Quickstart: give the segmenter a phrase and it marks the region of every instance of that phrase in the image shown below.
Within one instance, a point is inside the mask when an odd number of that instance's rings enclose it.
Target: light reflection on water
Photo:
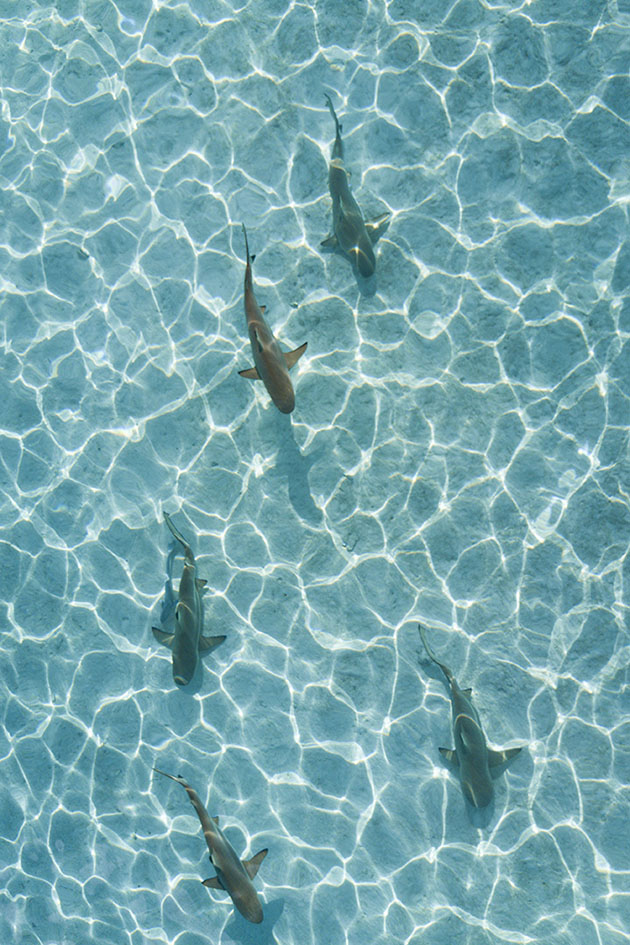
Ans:
[[[23,943],[177,941],[390,942],[622,942],[630,919],[625,893],[629,718],[622,699],[629,683],[623,621],[627,605],[629,318],[627,15],[599,3],[508,7],[390,3],[291,5],[285,3],[148,5],[120,1],[87,10],[71,2],[19,12],[3,9],[0,142],[2,290],[0,580],[3,592],[2,867],[1,939]],[[470,819],[457,780],[441,765],[438,746],[453,744],[446,688],[422,666],[416,621],[438,629],[440,654],[473,697],[491,744],[528,746],[496,784],[496,809],[483,828]],[[163,600],[168,544],[162,508],[178,518],[207,580],[206,632],[227,635],[189,693],[174,689],[169,655],[150,635]],[[226,896],[201,888],[208,869],[203,836],[183,792],[155,791],[150,769],[156,764],[188,778],[242,855],[271,848],[255,882],[266,908],[260,933],[235,913]],[[376,277],[362,285],[344,257],[319,251],[332,222],[326,172],[334,131],[323,93],[334,94],[355,194],[367,219],[389,209],[393,219],[378,243]],[[307,353],[293,370],[297,405],[290,419],[276,414],[263,387],[237,376],[252,361],[242,307],[241,221],[249,227],[257,297],[285,351],[308,339]]]

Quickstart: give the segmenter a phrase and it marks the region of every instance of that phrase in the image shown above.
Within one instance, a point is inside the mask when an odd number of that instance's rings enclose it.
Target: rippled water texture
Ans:
[[[269,942],[285,945],[500,945],[622,945],[630,926],[628,839],[630,760],[628,603],[630,330],[630,2],[624,0],[259,2],[62,0],[54,4],[0,0],[1,500],[0,942],[21,945]],[[437,748],[453,746],[447,687],[421,646],[416,622],[424,622],[436,653],[472,693],[489,741],[494,747],[526,746],[496,785],[495,807],[485,824],[476,823]],[[169,540],[163,509],[191,543],[205,589],[205,634],[227,636],[183,692],[173,683],[170,654],[150,633],[163,613]],[[354,193],[367,219],[391,211],[371,281],[357,279],[347,258],[319,249],[332,224],[327,168],[335,131],[325,92],[339,114]],[[224,895],[199,884],[213,874],[197,818],[181,787],[151,773],[153,765],[189,780],[242,857],[270,847],[255,882],[266,912],[262,926],[248,925]],[[253,363],[244,319],[242,221],[248,229],[257,297],[285,351],[309,343],[293,374],[297,404],[290,418],[277,413],[262,385],[237,375]]]

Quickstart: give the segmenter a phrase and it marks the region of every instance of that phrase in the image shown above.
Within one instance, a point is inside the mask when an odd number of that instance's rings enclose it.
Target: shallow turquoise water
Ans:
[[[628,941],[630,729],[627,610],[630,603],[628,413],[630,393],[630,2],[484,2],[194,2],[156,6],[141,0],[15,4],[2,0],[1,21],[0,235],[2,316],[0,561],[2,727],[0,731],[0,941],[19,945],[272,942],[288,945],[354,943],[613,945]],[[421,650],[417,621],[427,624],[435,650],[473,694],[491,744],[527,746],[496,784],[496,805],[481,825],[467,810],[458,781],[441,763],[438,746],[452,744],[448,690]],[[228,635],[192,686],[176,690],[168,653],[151,635],[163,602],[168,542],[164,508],[193,545],[206,590],[206,633]],[[367,218],[390,209],[393,218],[378,244],[376,278],[358,283],[346,258],[318,249],[331,224],[326,168],[335,132],[323,92],[332,94],[341,121],[353,188]],[[190,780],[242,855],[270,847],[255,883],[266,909],[263,926],[247,925],[226,897],[198,883],[212,874],[199,824],[181,788],[151,774],[155,765]],[[289,419],[276,412],[263,388],[237,376],[252,361],[242,306],[242,220],[248,226],[257,296],[285,350],[309,343],[294,373],[297,407]]]

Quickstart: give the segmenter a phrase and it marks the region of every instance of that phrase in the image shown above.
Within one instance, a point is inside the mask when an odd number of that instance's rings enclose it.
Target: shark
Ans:
[[[440,753],[453,766],[458,770],[464,796],[474,808],[485,808],[492,802],[494,795],[493,779],[500,775],[509,761],[519,754],[521,747],[510,748],[499,751],[488,748],[478,713],[472,704],[471,689],[461,689],[450,669],[436,658],[429,646],[424,628],[419,623],[418,628],[423,643],[429,657],[441,670],[447,680],[452,705],[453,729],[455,745],[454,749],[439,748]]]
[[[171,610],[174,602],[174,631],[170,633],[156,627],[152,627],[153,634],[160,643],[170,648],[172,652],[172,663],[173,679],[178,686],[186,686],[195,674],[200,652],[203,656],[225,641],[226,636],[203,636],[203,607],[201,592],[208,581],[197,577],[195,559],[189,544],[173,524],[168,514],[164,512],[164,519],[173,537],[183,550],[184,564],[176,600],[173,593],[171,579],[176,546],[171,548],[167,564],[167,579],[165,599],[161,615],[163,621]]]
[[[174,616],[177,600],[173,590],[172,580],[174,561],[179,548],[179,543],[174,539],[170,542],[166,568],[167,578],[165,584],[165,588],[164,597],[161,609],[160,620],[161,624],[167,624]]]
[[[202,882],[208,888],[224,890],[229,894],[237,910],[250,922],[260,924],[263,920],[263,910],[252,881],[256,875],[261,864],[268,852],[267,848],[261,850],[251,859],[241,861],[219,827],[219,818],[209,816],[197,793],[181,776],[174,776],[155,768],[156,772],[182,785],[186,791],[191,802],[199,818],[209,851],[209,857],[217,875]]]
[[[390,217],[390,213],[384,213],[371,222],[365,222],[359,206],[350,189],[349,176],[344,163],[344,150],[341,136],[342,126],[338,119],[330,96],[325,93],[325,98],[335,123],[336,135],[329,167],[329,188],[333,204],[333,233],[321,242],[321,246],[333,249],[338,248],[349,256],[361,275],[367,279],[375,272],[376,262],[373,246]]]
[[[246,267],[244,282],[244,305],[248,330],[255,366],[238,372],[243,377],[262,380],[275,406],[283,413],[287,414],[293,412],[295,405],[295,394],[288,370],[296,363],[306,350],[307,342],[290,352],[283,352],[264,318],[265,306],[259,306],[253,288],[252,266],[255,256],[250,255],[245,225],[242,224],[245,241]]]

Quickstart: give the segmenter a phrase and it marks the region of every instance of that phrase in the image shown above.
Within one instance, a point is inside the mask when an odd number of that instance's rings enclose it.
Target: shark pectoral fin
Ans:
[[[391,214],[387,212],[366,223],[365,224],[366,230],[370,239],[373,244],[377,241],[389,221]]]
[[[248,369],[244,370],[238,372],[240,376],[250,379],[256,380],[261,378],[256,367],[253,367]]]
[[[336,235],[332,234],[319,243],[321,247],[333,249],[337,248],[338,244],[338,240]]]
[[[195,581],[197,589],[200,590],[206,586],[207,584],[207,579],[197,578],[196,577]]]
[[[305,351],[307,346],[307,341],[300,346],[292,351],[284,354],[286,364],[289,369],[298,361]]]
[[[439,750],[440,753],[449,764],[455,767],[459,766],[457,755],[455,750],[440,747]]]
[[[152,627],[152,631],[154,635],[158,642],[168,647],[171,647],[174,639],[174,634],[166,632],[156,627]]]
[[[203,654],[207,653],[221,644],[226,638],[225,634],[224,635],[216,636],[209,637],[201,636],[199,640],[199,651]]]
[[[461,691],[464,693],[469,699],[472,695],[472,688],[468,688]]]
[[[268,852],[267,847],[257,853],[255,856],[248,860],[243,860],[242,863],[251,880],[255,877],[261,864]]]
[[[209,888],[223,890],[224,888],[221,883],[218,877],[214,877],[201,881],[203,885]]]
[[[496,777],[500,775],[509,762],[521,752],[522,746],[518,747],[499,751],[488,749],[488,763],[492,777]]]
[[[262,313],[265,314],[267,310],[267,308],[266,304],[264,304],[259,306]]]
[[[220,817],[216,816],[212,818],[212,819],[215,824],[219,825],[219,818]]]

